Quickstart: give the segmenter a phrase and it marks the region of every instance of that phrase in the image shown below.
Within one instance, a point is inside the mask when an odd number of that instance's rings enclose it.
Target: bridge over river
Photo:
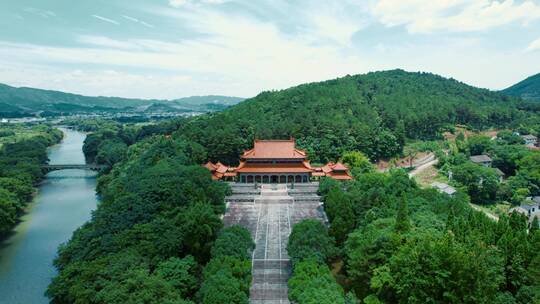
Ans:
[[[103,165],[91,164],[49,164],[41,166],[43,167],[41,168],[47,172],[56,171],[54,170],[74,169],[78,169],[89,170],[100,171],[106,168],[107,167]]]

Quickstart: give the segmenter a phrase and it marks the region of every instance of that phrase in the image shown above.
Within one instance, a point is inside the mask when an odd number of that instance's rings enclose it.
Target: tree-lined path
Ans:
[[[227,211],[224,217],[225,225],[239,224],[249,229],[256,244],[252,257],[252,285],[250,291],[250,303],[289,303],[287,284],[291,271],[291,267],[287,250],[288,239],[293,225],[306,218],[315,218],[325,222],[325,216],[320,201],[320,197],[316,195],[318,184],[295,185],[294,189],[288,189],[286,184],[263,185],[259,188],[252,184],[242,185],[232,184],[233,195],[227,198]]]

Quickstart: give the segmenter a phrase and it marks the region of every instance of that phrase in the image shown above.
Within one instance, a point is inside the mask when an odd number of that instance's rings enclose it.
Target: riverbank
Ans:
[[[28,207],[19,224],[14,228],[12,233],[0,244],[0,303],[50,303],[44,293],[56,271],[52,263],[55,257],[59,245],[68,241],[74,231],[91,218],[91,211],[95,209],[97,202],[95,194],[96,176],[95,172],[84,170],[62,170],[48,173],[39,185],[39,189],[33,201]],[[85,134],[77,131],[62,129],[65,135],[61,143],[48,148],[47,154],[51,164],[59,163],[66,164],[79,164],[84,163],[84,157],[82,149]]]
[[[9,126],[1,125],[0,132],[0,239],[4,239],[5,237],[17,223],[19,218],[23,215],[27,205],[32,199],[36,188],[44,176],[40,166],[48,161],[47,152],[47,147],[55,144],[61,141],[63,134],[60,130],[47,125],[35,126]]]

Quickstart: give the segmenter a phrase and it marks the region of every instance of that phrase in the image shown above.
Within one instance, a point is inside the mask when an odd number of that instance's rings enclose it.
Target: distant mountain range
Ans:
[[[540,101],[540,73],[535,75],[531,76],[520,82],[508,88],[501,91],[504,94],[511,96],[521,97],[522,99]]]
[[[56,91],[22,87],[18,88],[9,86],[4,84],[0,84],[0,116],[22,116],[36,114],[48,115],[108,112],[185,112],[210,112],[222,110],[230,106],[241,102],[245,98],[214,95],[188,97],[172,100],[144,99],[136,99],[113,97],[102,97],[104,96],[93,97]]]

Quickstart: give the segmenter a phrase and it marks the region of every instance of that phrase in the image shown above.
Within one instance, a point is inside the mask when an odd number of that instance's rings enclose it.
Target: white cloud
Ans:
[[[29,13],[45,18],[56,17],[56,13],[55,13],[52,11],[48,10],[44,10],[36,8],[31,7],[27,7],[23,9],[25,12]]]
[[[529,0],[518,3],[512,0],[495,1],[491,0],[436,0],[432,1],[414,0],[403,0],[399,1],[389,0],[380,0],[372,8],[372,13],[384,24],[388,26],[405,25],[410,33],[429,33],[439,31],[464,32],[484,30],[514,22],[526,23],[540,18],[540,6],[534,2]]]
[[[188,2],[189,4],[189,0],[169,0],[169,4],[174,7],[179,7],[187,4]]]
[[[352,35],[363,27],[362,21],[354,18],[349,13],[334,9],[332,6],[319,5],[314,9],[308,9],[303,13],[306,15],[304,23],[310,34],[320,40],[324,39],[335,42],[343,46],[350,46]],[[325,14],[320,14],[321,10],[325,12]]]
[[[154,28],[154,26],[148,23],[133,17],[125,15],[122,15],[123,18],[133,22],[136,23],[137,23],[149,28]]]
[[[181,7],[185,5],[192,4],[221,4],[226,2],[228,0],[169,0],[169,4],[174,7]]]
[[[77,40],[81,43],[89,45],[107,48],[118,49],[134,49],[139,48],[132,43],[115,40],[104,36],[95,36],[83,35],[79,36]]]
[[[537,24],[534,20],[539,6],[530,1],[518,2],[503,0],[497,2],[478,0],[403,0],[399,1],[381,0],[375,5],[361,0],[315,3],[308,0],[284,1],[264,0],[223,7],[206,4],[225,2],[222,0],[170,0],[170,6],[182,7],[178,9],[165,5],[144,7],[144,9],[109,12],[109,16],[118,16],[116,21],[96,14],[92,17],[117,25],[137,24],[152,27],[151,23],[168,25],[155,34],[147,31],[132,31],[128,26],[115,28],[114,37],[98,25],[95,32],[86,31],[84,36],[70,28],[70,36],[77,35],[78,47],[64,47],[53,44],[16,43],[0,40],[0,82],[71,91],[85,94],[115,95],[131,97],[175,98],[188,95],[217,94],[251,96],[263,90],[286,88],[297,84],[376,70],[396,68],[429,71],[456,78],[483,87],[500,88],[528,73],[540,70],[539,52],[515,52],[516,46],[524,49],[522,41],[494,45],[508,38],[514,27],[508,27],[504,37],[485,43],[494,37],[490,33],[459,35],[445,33],[480,30],[514,22]],[[385,29],[381,24],[388,26],[404,26],[409,32],[436,33],[439,35],[402,35],[402,29]],[[540,42],[531,42],[527,51],[538,50]],[[540,33],[532,26],[528,26],[529,35]]]
[[[120,96],[134,98],[177,98],[185,95],[182,91],[185,87],[190,87],[197,88],[197,83],[193,83],[189,75],[176,74],[170,75],[158,75],[150,73],[134,74],[111,69],[85,70],[87,69],[65,70],[53,70],[36,66],[26,67],[22,68],[19,66],[15,67],[3,66],[0,69],[0,79],[10,79],[9,84],[15,86],[20,86],[35,87],[94,96],[98,95],[103,96]],[[131,88],[126,92],[126,87]]]
[[[339,45],[330,44],[322,45],[312,43],[320,38],[309,33],[292,37],[285,35],[273,24],[242,17],[233,18],[217,13],[203,11],[189,15],[187,19],[198,32],[203,34],[202,38],[173,43],[168,41],[137,39],[116,40],[105,36],[80,36],[77,40],[85,45],[78,47],[54,47],[30,44],[0,42],[0,58],[7,58],[21,62],[48,64],[55,66],[65,64],[80,66],[89,65],[108,67],[115,69],[130,68],[160,70],[166,73],[179,73],[192,75],[204,91],[198,91],[196,84],[192,88],[184,87],[183,96],[190,92],[194,94],[215,93],[249,96],[266,89],[279,89],[306,82],[336,77],[346,74],[356,73],[365,69],[357,53],[353,55],[342,54]],[[212,89],[208,86],[208,82],[219,82]],[[224,89],[218,92],[217,87]]]
[[[90,15],[93,17],[102,21],[117,25],[121,24],[119,22],[102,16],[96,15]]]
[[[538,38],[530,43],[526,50],[527,51],[540,51],[540,38]]]

